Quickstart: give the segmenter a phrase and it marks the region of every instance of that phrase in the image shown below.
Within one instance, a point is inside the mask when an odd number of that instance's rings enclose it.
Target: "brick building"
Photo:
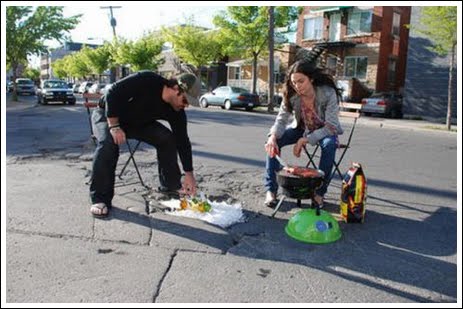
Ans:
[[[361,7],[345,6],[305,7],[299,17],[296,38],[297,45],[306,48],[311,49],[318,45],[327,48],[320,58],[321,64],[340,81],[355,81],[345,84],[352,88],[347,90],[346,99],[357,101],[370,92],[392,92],[403,93],[404,89],[408,46],[409,30],[404,26],[410,23],[411,6],[365,6]]]

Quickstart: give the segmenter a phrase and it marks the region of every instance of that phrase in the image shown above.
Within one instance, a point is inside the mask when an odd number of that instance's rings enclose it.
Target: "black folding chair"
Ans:
[[[135,160],[134,155],[141,143],[142,142],[138,139],[133,149],[132,148],[129,142],[129,140],[126,140],[126,144],[128,148],[129,152],[129,157],[121,170],[118,175],[118,178],[122,180],[122,175],[130,162],[131,160],[133,164],[137,173],[139,180],[142,186],[149,188],[144,183],[141,175],[138,168],[137,164]]]
[[[101,98],[101,94],[91,93],[83,93],[84,103],[84,107],[86,107],[92,141],[96,146],[96,138],[94,135],[93,128],[91,120],[91,113],[90,109],[98,107],[98,102]],[[136,162],[134,156],[142,141],[138,140],[133,150],[127,138],[126,143],[129,153],[129,157],[121,170],[118,175],[118,178],[122,180],[122,176],[130,161],[132,161],[139,179],[139,181],[144,188],[149,188],[144,182],[140,173]]]
[[[328,185],[337,172],[340,178],[343,179],[343,174],[340,169],[341,163],[347,151],[350,147],[351,141],[356,127],[357,121],[360,116],[360,110],[362,105],[358,103],[353,103],[341,102],[339,116],[348,117],[353,119],[352,125],[346,143],[339,143],[337,149],[341,151],[341,153],[339,157],[333,161],[334,169],[331,174],[326,180]],[[303,149],[309,159],[306,167],[310,167],[311,165],[315,168],[319,168],[315,163],[314,159],[320,146],[317,144],[311,154],[304,145]]]

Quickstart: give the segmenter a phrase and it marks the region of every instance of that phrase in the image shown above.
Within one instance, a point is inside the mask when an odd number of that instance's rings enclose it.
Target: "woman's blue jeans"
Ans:
[[[319,143],[321,150],[321,155],[319,163],[319,169],[323,171],[325,175],[325,180],[329,179],[331,175],[333,167],[333,162],[335,158],[337,146],[337,136],[328,136],[319,141]],[[266,172],[264,182],[264,184],[266,191],[270,191],[276,194],[278,190],[278,184],[276,180],[276,173],[283,168],[276,158],[271,158],[267,154],[266,161]],[[280,150],[285,146],[294,144],[302,137],[304,130],[297,128],[296,129],[288,128],[281,138],[277,139],[277,144]],[[327,191],[328,186],[325,181],[322,186],[316,191],[316,194],[324,196]]]

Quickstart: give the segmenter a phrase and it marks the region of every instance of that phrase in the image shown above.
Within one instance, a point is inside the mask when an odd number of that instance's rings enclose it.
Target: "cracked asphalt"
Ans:
[[[219,121],[222,111],[191,109],[190,128],[198,137],[192,146],[195,150],[195,171],[199,188],[211,199],[242,203],[246,221],[225,229],[197,220],[167,215],[156,203],[156,193],[140,185],[134,169],[130,165],[122,180],[117,181],[113,208],[108,219],[95,219],[89,215],[88,185],[93,147],[88,137],[86,114],[82,107],[44,107],[24,102],[7,102],[6,197],[5,219],[6,244],[6,303],[336,303],[431,303],[462,304],[457,297],[457,257],[457,198],[456,175],[436,177],[434,190],[406,184],[408,179],[399,187],[375,179],[373,172],[365,224],[340,224],[343,234],[339,241],[324,245],[301,243],[287,236],[284,231],[287,220],[299,210],[294,200],[288,200],[274,218],[269,217],[271,210],[260,205],[264,194],[262,186],[263,169],[259,157],[261,149],[246,157],[236,148],[252,142],[255,136],[238,135],[239,126],[230,120]],[[135,156],[144,180],[151,187],[157,186],[157,166],[154,149],[144,145]],[[435,151],[429,146],[429,155],[435,160],[456,160],[456,135],[444,132],[435,137],[447,151]],[[236,117],[263,136],[272,117],[250,113],[237,113]],[[338,178],[330,187],[325,209],[338,219],[340,183]],[[395,128],[383,122],[380,129],[388,136],[396,136]],[[212,141],[224,137],[227,142],[222,151],[217,151]],[[122,150],[117,172],[128,158],[127,151]],[[409,134],[415,139],[424,134],[413,129]],[[380,147],[366,149],[368,153],[385,151]],[[208,123],[215,130],[206,130]],[[403,157],[408,154],[397,148]]]

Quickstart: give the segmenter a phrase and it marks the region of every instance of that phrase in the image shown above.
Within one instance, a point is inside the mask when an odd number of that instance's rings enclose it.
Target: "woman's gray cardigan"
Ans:
[[[319,117],[325,122],[332,124],[337,130],[336,134],[339,135],[343,133],[338,117],[339,109],[337,94],[333,88],[328,86],[320,86],[315,88],[315,92],[316,96],[315,103]],[[283,101],[273,126],[272,126],[268,135],[275,134],[278,140],[282,136],[291,119],[291,115],[293,118],[290,127],[296,129],[301,121],[301,101],[299,95],[295,95],[289,99],[293,109],[292,113],[288,112]],[[329,129],[325,126],[315,130],[311,133],[306,129],[303,135],[306,137],[311,145],[316,145],[318,141],[327,136],[333,135]]]

